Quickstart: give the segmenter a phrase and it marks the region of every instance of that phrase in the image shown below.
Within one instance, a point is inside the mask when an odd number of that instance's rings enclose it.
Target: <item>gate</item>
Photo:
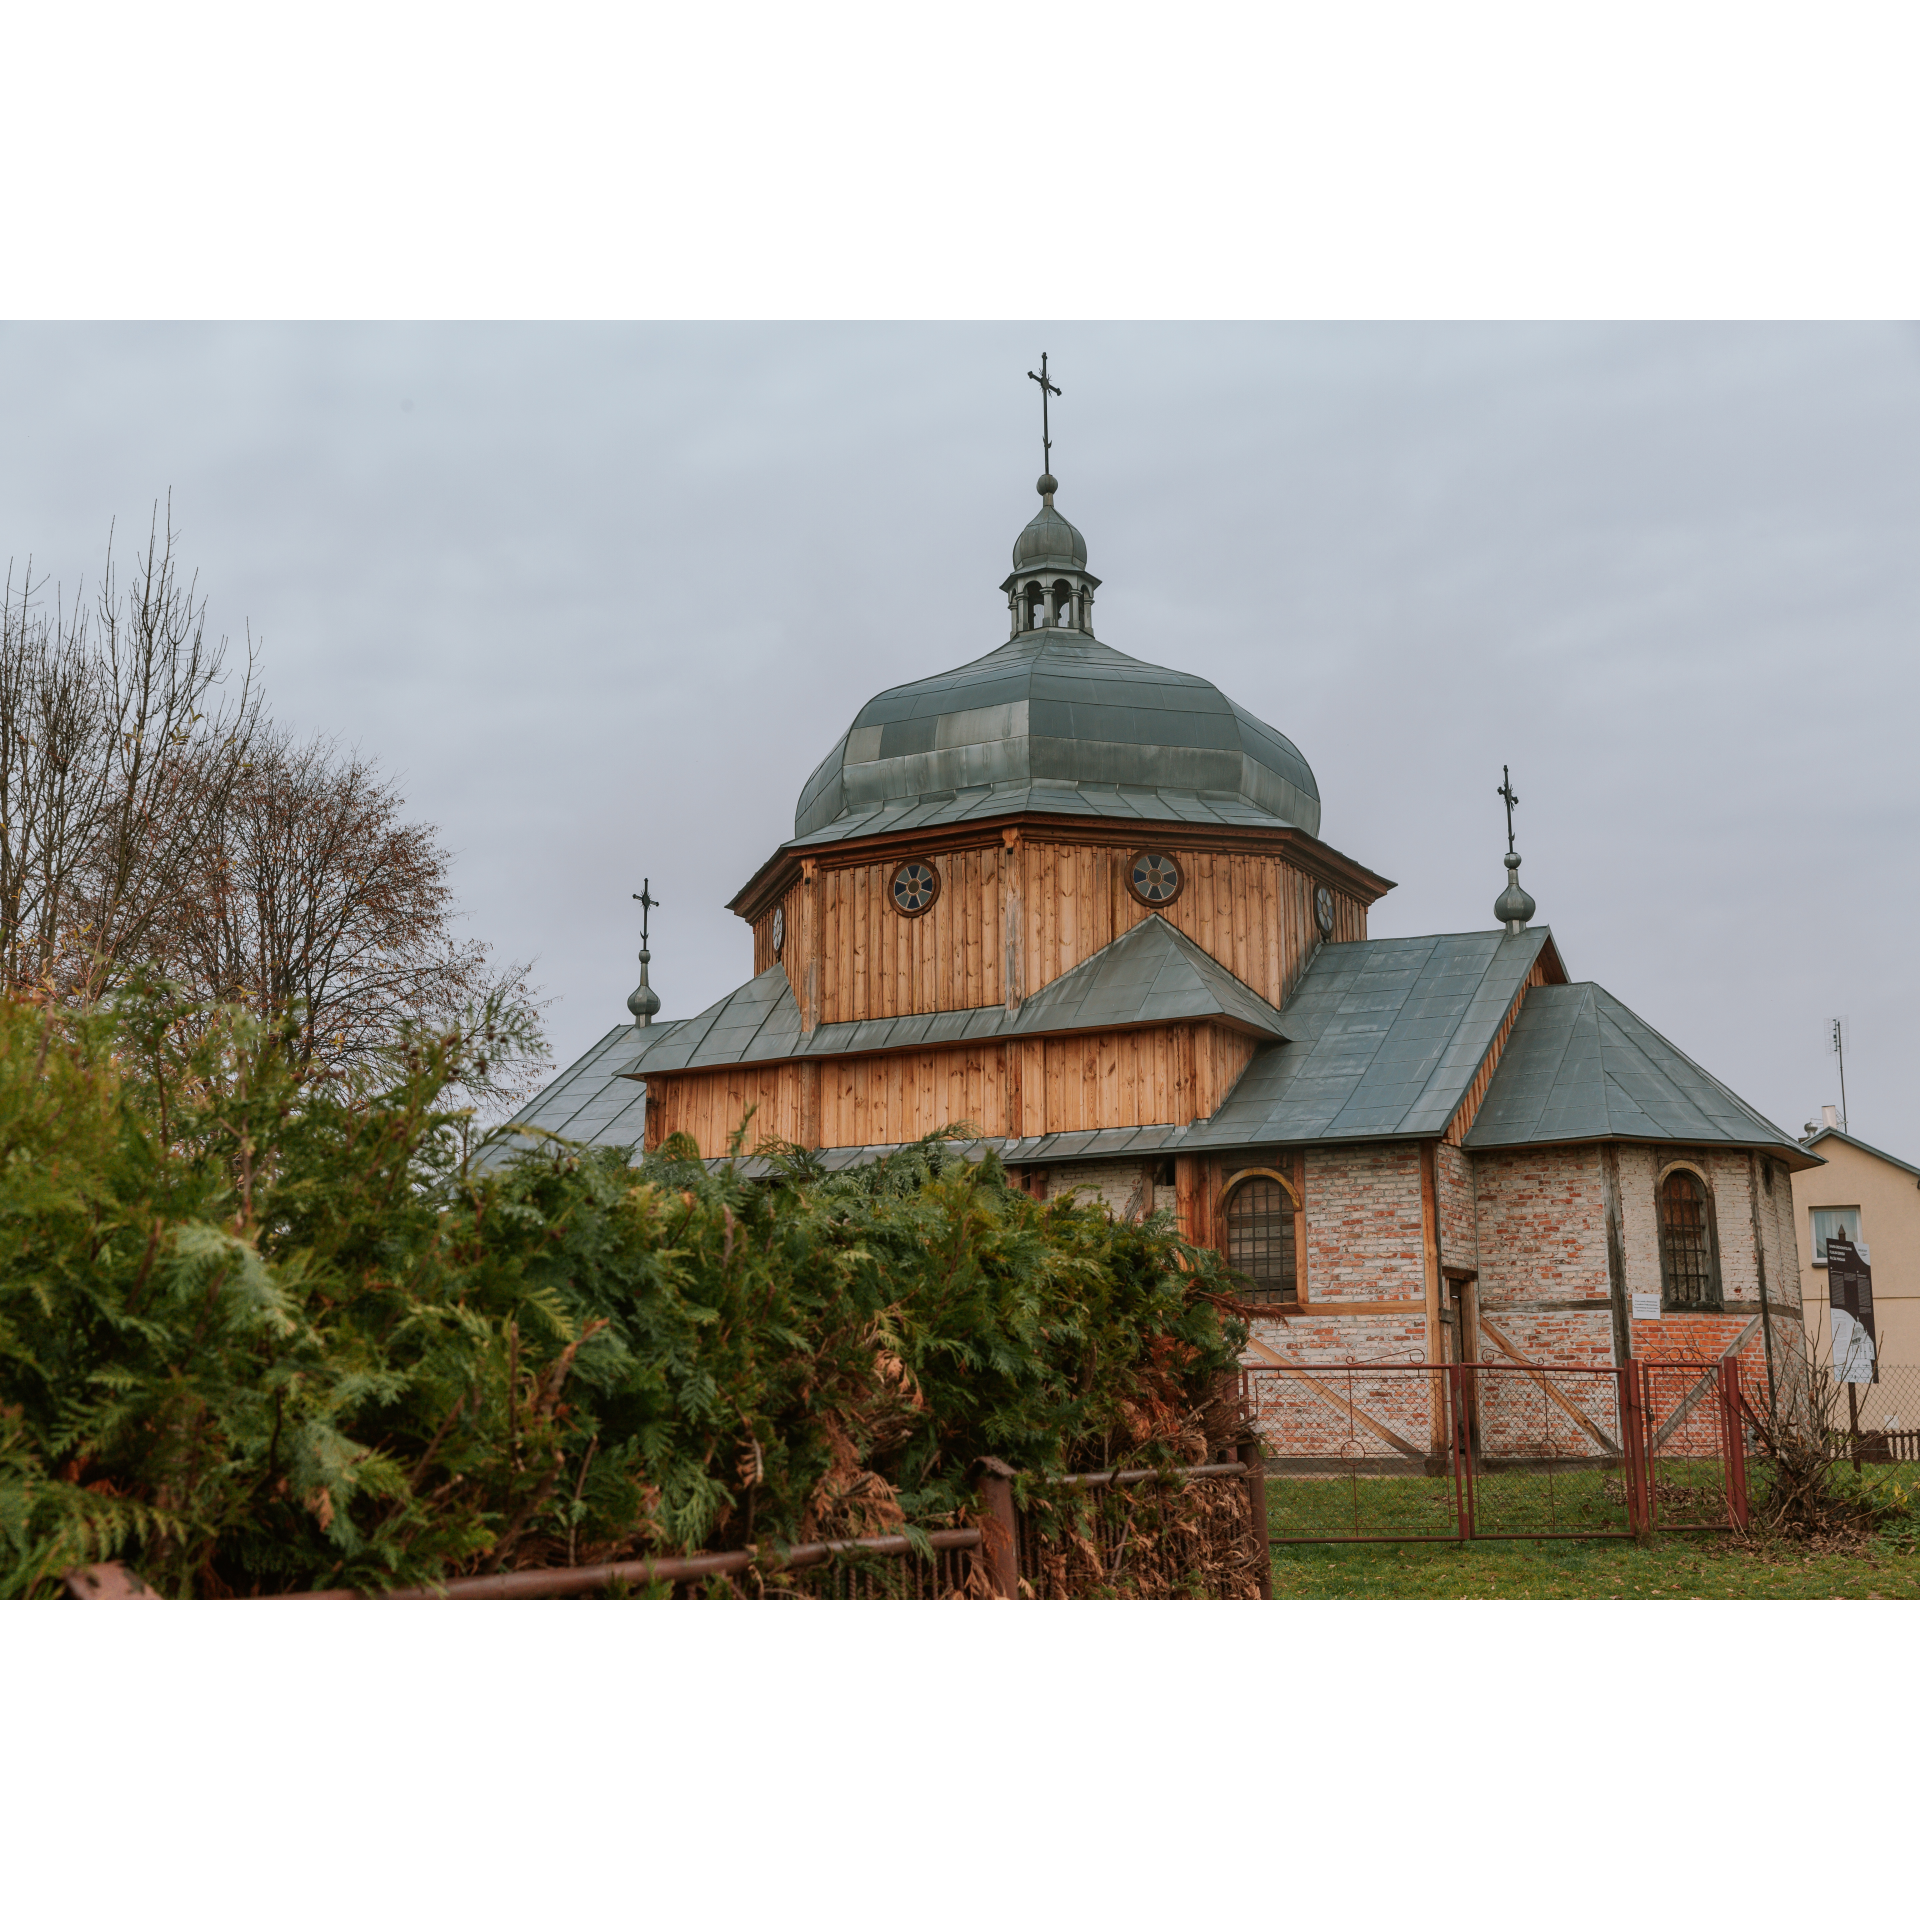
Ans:
[[[1241,1378],[1243,1412],[1266,1454],[1270,1532],[1274,1544],[1465,1541],[1476,1539],[1644,1539],[1655,1529],[1745,1527],[1747,1503],[1737,1360],[1716,1363],[1639,1362],[1626,1367],[1512,1363],[1281,1363],[1244,1367]]]

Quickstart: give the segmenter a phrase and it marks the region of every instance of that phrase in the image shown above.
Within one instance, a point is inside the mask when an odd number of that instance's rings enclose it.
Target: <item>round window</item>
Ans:
[[[1170,903],[1178,894],[1183,883],[1182,869],[1171,855],[1155,852],[1143,852],[1137,856],[1130,871],[1130,884],[1137,897],[1150,907],[1162,907]]]
[[[935,902],[940,886],[938,873],[926,862],[913,860],[901,863],[893,873],[890,889],[894,907],[903,915],[913,917],[925,912]]]
[[[783,906],[776,906],[772,918],[770,931],[772,950],[777,957],[783,951],[785,926]]]
[[[1323,884],[1316,888],[1314,896],[1314,910],[1316,922],[1324,936],[1330,936],[1334,927],[1334,900],[1330,889]]]

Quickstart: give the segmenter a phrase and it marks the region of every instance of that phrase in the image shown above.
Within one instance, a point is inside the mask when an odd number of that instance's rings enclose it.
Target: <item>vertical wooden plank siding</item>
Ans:
[[[772,1136],[819,1148],[909,1141],[954,1120],[968,1120],[991,1138],[1190,1122],[1212,1111],[1257,1049],[1253,1037],[1200,1022],[1180,1026],[1017,1040],[871,1056],[831,1056],[759,1067],[659,1074],[648,1080],[648,1143],[678,1130],[690,1133],[706,1155],[721,1155],[748,1107],[758,1104],[747,1145]]]
[[[898,858],[851,867],[817,868],[811,885],[797,883],[782,900],[788,933],[782,956],[771,952],[771,909],[753,927],[755,971],[784,958],[797,1000],[804,1002],[808,949],[797,938],[811,906],[818,933],[817,1019],[833,1022],[1020,1002],[1136,925],[1149,914],[1126,882],[1133,856],[1128,849],[1036,841],[1010,828],[999,845],[930,856],[941,877],[941,893],[927,913],[908,920],[890,907],[889,882]],[[1276,1006],[1284,1001],[1320,940],[1312,915],[1313,879],[1276,855],[1186,852],[1175,849],[1187,878],[1181,894],[1162,911],[1167,921]],[[1336,891],[1335,940],[1366,938],[1366,908]]]
[[[811,885],[797,882],[781,900],[787,922],[784,953],[772,953],[770,909],[753,926],[755,972],[783,958],[797,999],[804,1002],[807,950],[795,939],[809,904],[816,911],[820,940],[816,1001],[819,1020],[833,1022],[1019,1002],[1103,948],[1152,912],[1133,894],[1126,878],[1133,856],[1129,849],[1036,841],[1010,827],[1001,845],[930,856],[941,877],[941,894],[927,913],[910,920],[891,909],[888,886],[899,856],[859,866],[816,869]],[[1285,1000],[1320,940],[1312,910],[1313,878],[1274,854],[1175,851],[1187,878],[1181,894],[1162,911],[1167,921],[1276,1006]],[[1364,904],[1335,889],[1335,941],[1366,939],[1367,910]]]

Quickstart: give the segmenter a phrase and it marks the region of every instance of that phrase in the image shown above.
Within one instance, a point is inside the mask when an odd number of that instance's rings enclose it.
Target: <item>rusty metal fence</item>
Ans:
[[[1638,1363],[1625,1367],[1507,1363],[1314,1363],[1248,1366],[1241,1378],[1243,1414],[1265,1452],[1273,1544],[1551,1539],[1645,1539],[1655,1530],[1745,1527],[1749,1517],[1745,1460],[1750,1438],[1741,1414],[1738,1362]]]
[[[1247,1598],[1271,1596],[1271,1566],[1266,1539],[1265,1480],[1253,1449],[1236,1449],[1233,1459],[1179,1468],[1124,1469],[1050,1479],[1022,1478],[1002,1461],[983,1459],[976,1482],[979,1526],[569,1567],[537,1567],[450,1579],[444,1585],[365,1594],[345,1589],[266,1596],[284,1600],[570,1598],[612,1592],[691,1598],[800,1599]],[[66,1596],[84,1599],[159,1598],[118,1562],[74,1569],[65,1577]]]

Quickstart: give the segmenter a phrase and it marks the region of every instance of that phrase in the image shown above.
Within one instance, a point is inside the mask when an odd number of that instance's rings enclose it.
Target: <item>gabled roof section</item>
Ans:
[[[1222,1020],[1270,1038],[1288,1038],[1291,1030],[1277,1009],[1160,916],[1152,915],[1028,999],[1007,1030],[1016,1035],[1200,1019]]]
[[[1000,1006],[826,1024],[803,1036],[799,1010],[784,966],[777,962],[703,1014],[677,1024],[612,1070],[632,1076],[809,1058],[1193,1020],[1216,1020],[1271,1040],[1285,1038],[1291,1030],[1278,1010],[1158,916],[1147,919],[1027,1000],[1013,1016]]]
[[[1798,1166],[1818,1164],[1815,1157],[1695,1063],[1599,985],[1584,983],[1534,988],[1527,996],[1465,1144],[1470,1150],[1609,1139],[1765,1148]]]
[[[1189,1130],[1183,1149],[1200,1150],[1251,1144],[1438,1136],[1447,1127],[1537,961],[1552,948],[1550,930],[1541,926],[1516,935],[1499,930],[1405,939],[1325,944],[1319,948],[1283,1011],[1291,1045],[1262,1050],[1215,1113]]]

